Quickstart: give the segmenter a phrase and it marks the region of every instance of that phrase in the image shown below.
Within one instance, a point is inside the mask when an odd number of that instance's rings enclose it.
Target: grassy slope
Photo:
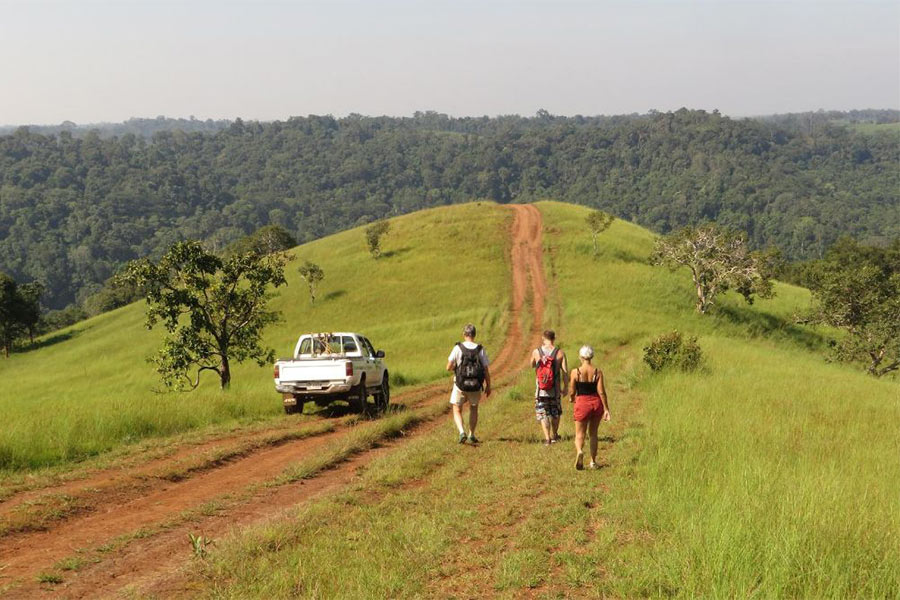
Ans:
[[[899,477],[900,389],[896,381],[876,381],[849,367],[825,364],[816,350],[823,345],[814,330],[792,326],[786,319],[809,300],[804,290],[779,284],[777,298],[748,307],[733,295],[723,298],[716,318],[701,317],[690,309],[691,288],[685,276],[654,269],[632,259],[648,254],[650,237],[629,224],[618,223],[604,240],[604,262],[591,269],[600,285],[595,294],[579,294],[574,262],[588,263],[586,242],[578,242],[583,212],[570,206],[545,205],[546,217],[558,228],[559,255],[570,257],[570,267],[559,269],[567,333],[578,340],[600,340],[603,346],[631,339],[634,354],[654,334],[673,327],[698,335],[708,357],[707,372],[694,375],[672,374],[651,378],[639,367],[630,377],[637,393],[645,397],[645,427],[638,431],[642,452],[633,477],[623,481],[621,499],[612,513],[653,536],[650,542],[636,541],[617,552],[623,558],[611,583],[624,593],[675,591],[689,595],[732,595],[869,596],[900,592],[900,511],[895,484]],[[644,580],[644,588],[632,584]]]
[[[868,123],[860,123],[848,125],[852,128],[862,133],[871,134],[882,134],[891,135],[895,137],[900,136],[900,123],[886,123],[882,124]]]
[[[644,265],[653,237],[636,226],[617,221],[601,240],[601,260],[593,261],[580,207],[542,202],[548,245],[548,271],[556,274],[563,321],[556,324],[570,353],[584,341],[594,344],[609,379],[614,421],[601,429],[603,471],[578,473],[571,469],[571,444],[543,448],[531,412],[529,375],[483,408],[480,448],[456,446],[451,425],[414,440],[371,465],[353,490],[299,509],[298,518],[222,539],[213,558],[197,567],[210,597],[267,597],[297,594],[306,597],[522,597],[598,596],[771,597],[896,597],[900,592],[900,508],[897,497],[900,391],[896,382],[875,381],[847,367],[825,364],[818,331],[792,326],[784,319],[809,299],[805,290],[779,284],[777,298],[748,307],[732,296],[723,298],[718,316],[702,317],[692,312],[692,291],[683,276]],[[697,335],[709,358],[704,373],[651,376],[639,360],[641,346],[655,334],[675,328]],[[571,413],[567,410],[562,431],[571,433]],[[557,321],[556,307],[550,306],[547,322]]]
[[[442,375],[445,354],[458,337],[461,324],[471,320],[485,329],[485,339],[500,340],[508,301],[507,250],[510,212],[493,204],[470,205],[441,208],[394,219],[384,245],[386,256],[374,261],[366,252],[363,232],[357,228],[299,247],[287,270],[288,286],[282,289],[272,305],[283,312],[284,322],[269,329],[265,340],[282,356],[289,355],[299,333],[314,330],[360,330],[386,352],[396,387],[432,380]],[[0,407],[5,419],[0,434],[0,469],[17,470],[75,460],[145,438],[168,435],[213,425],[224,426],[275,417],[281,413],[280,399],[271,386],[271,368],[247,364],[236,367],[231,391],[223,393],[209,377],[197,392],[185,394],[156,394],[150,390],[158,386],[153,369],[144,359],[155,351],[161,334],[143,328],[145,304],[137,303],[92,319],[49,337],[44,347],[0,361]],[[320,264],[326,272],[317,306],[312,307],[295,267],[306,258]],[[423,284],[410,291],[406,274],[415,272]]]

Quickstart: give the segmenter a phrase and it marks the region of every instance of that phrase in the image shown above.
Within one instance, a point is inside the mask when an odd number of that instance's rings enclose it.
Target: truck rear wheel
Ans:
[[[386,372],[383,377],[381,385],[378,392],[375,396],[375,403],[378,410],[383,412],[389,407],[390,397],[390,387],[388,374]]]
[[[284,404],[283,406],[286,414],[298,414],[303,412],[304,402],[300,397],[294,396],[295,402],[294,404]],[[287,394],[284,396],[287,397]]]
[[[365,413],[367,406],[367,392],[365,378],[361,378],[359,385],[351,392],[349,403],[352,410],[359,413]]]

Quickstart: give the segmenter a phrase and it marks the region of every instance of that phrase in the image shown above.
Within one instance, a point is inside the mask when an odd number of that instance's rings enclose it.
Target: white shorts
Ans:
[[[467,402],[472,406],[477,406],[481,397],[481,391],[468,392],[461,390],[454,385],[450,399],[450,404],[457,405],[461,405]]]

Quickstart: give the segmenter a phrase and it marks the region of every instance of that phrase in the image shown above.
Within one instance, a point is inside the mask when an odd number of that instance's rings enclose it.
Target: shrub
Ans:
[[[644,360],[654,372],[669,367],[675,367],[685,372],[695,371],[702,363],[702,351],[695,336],[685,338],[679,331],[673,331],[661,335],[644,348]]]

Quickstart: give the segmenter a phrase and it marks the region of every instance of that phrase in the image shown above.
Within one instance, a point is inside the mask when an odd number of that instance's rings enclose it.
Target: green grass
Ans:
[[[637,432],[642,447],[635,472],[612,483],[620,489],[610,513],[637,531],[648,531],[650,540],[615,548],[615,567],[598,590],[615,595],[753,596],[847,597],[896,596],[900,591],[900,508],[895,482],[900,478],[898,423],[900,419],[900,389],[896,381],[876,381],[851,366],[825,364],[823,331],[791,325],[789,316],[809,302],[806,290],[778,284],[776,298],[747,306],[734,293],[721,299],[718,312],[710,318],[694,313],[691,306],[692,292],[686,272],[672,273],[648,266],[640,259],[650,253],[650,235],[627,223],[617,222],[603,240],[603,257],[593,265],[581,236],[583,210],[551,203],[541,209],[558,232],[549,242],[558,246],[559,292],[564,301],[565,332],[574,344],[590,340],[603,351],[627,340],[633,357],[652,336],[671,328],[697,335],[707,357],[706,369],[693,375],[675,373],[652,376],[638,363],[630,377],[644,401],[644,425]],[[596,294],[582,293],[589,281],[596,285]]]
[[[900,387],[896,381],[871,379],[851,366],[827,364],[822,357],[828,332],[790,324],[790,316],[810,300],[805,289],[778,284],[778,297],[748,306],[734,294],[722,298],[714,315],[696,315],[687,273],[672,273],[646,264],[653,235],[619,220],[601,238],[601,257],[593,259],[582,207],[543,202],[548,273],[554,273],[553,294],[562,307],[548,306],[546,321],[556,324],[563,345],[573,356],[580,343],[592,343],[609,380],[613,421],[601,428],[601,472],[574,472],[570,441],[545,449],[532,415],[530,374],[483,406],[478,448],[456,445],[450,423],[371,462],[355,488],[299,508],[295,517],[235,534],[221,541],[205,563],[196,567],[194,583],[214,598],[281,597],[582,597],[792,597],[867,598],[900,596],[900,460]],[[654,335],[674,329],[698,336],[707,360],[700,372],[651,374],[641,361],[641,349]],[[572,434],[571,413],[567,408],[562,433]]]
[[[888,134],[894,137],[900,136],[900,122],[896,122],[894,123],[864,123],[848,124],[849,127],[861,133],[870,135],[875,134]]]
[[[442,377],[445,357],[465,321],[477,323],[488,350],[496,352],[502,339],[508,296],[507,252],[510,212],[489,202],[431,210],[393,219],[392,229],[383,242],[386,255],[376,261],[367,254],[362,229],[347,231],[297,248],[287,271],[288,284],[272,304],[283,313],[284,321],[267,329],[266,340],[280,356],[289,356],[299,333],[321,330],[360,330],[385,351],[396,389]],[[210,377],[193,393],[157,394],[159,383],[147,357],[156,350],[162,333],[144,329],[145,304],[137,303],[97,317],[46,337],[41,348],[0,360],[0,407],[5,419],[0,434],[0,473],[14,474],[22,470],[64,464],[144,440],[215,426],[229,426],[276,418],[281,412],[280,398],[272,387],[271,368],[245,364],[235,368],[231,390],[222,393]],[[314,307],[296,268],[306,258],[320,264],[326,273]]]
[[[561,510],[564,517],[579,509],[580,499],[537,495],[549,482],[536,466],[553,456],[539,444],[535,423],[526,419],[532,408],[524,395],[531,384],[526,383],[492,401],[480,428],[486,440],[478,447],[456,444],[452,426],[442,427],[433,434],[415,438],[385,457],[375,461],[363,472],[360,483],[343,493],[298,509],[295,518],[222,541],[206,564],[198,566],[210,596],[225,598],[266,597],[482,597],[499,591],[515,598],[515,591],[541,581],[553,564],[545,560],[543,545],[563,519],[553,518]],[[507,461],[514,452],[519,460]]]

